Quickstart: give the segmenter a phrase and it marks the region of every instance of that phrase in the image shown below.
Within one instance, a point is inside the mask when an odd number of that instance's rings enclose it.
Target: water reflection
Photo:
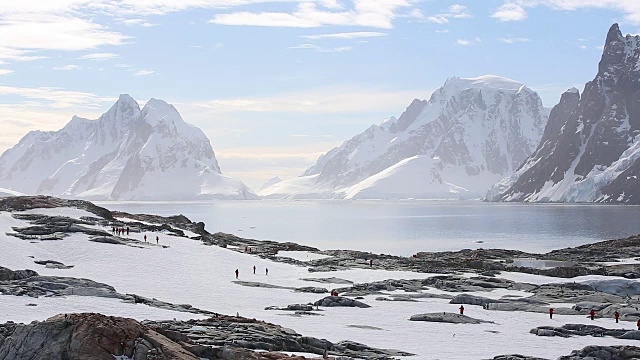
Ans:
[[[569,246],[574,246],[606,239],[626,237],[640,232],[640,206],[590,205],[511,204],[490,204],[478,202],[435,202],[407,201],[403,202],[287,201],[224,201],[211,203],[101,203],[108,208],[131,212],[167,215],[183,214],[195,221],[204,221],[210,232],[222,231],[245,237],[283,241],[292,241],[325,249],[346,248],[385,253],[408,255],[421,251],[459,250],[465,248],[500,248],[517,249],[532,252],[543,252]]]

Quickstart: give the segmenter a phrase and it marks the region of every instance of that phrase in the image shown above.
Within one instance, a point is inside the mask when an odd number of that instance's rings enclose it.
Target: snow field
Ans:
[[[319,294],[297,293],[289,290],[246,287],[235,283],[234,269],[240,269],[239,280],[260,282],[284,286],[320,286],[328,289],[346,286],[302,281],[301,278],[337,277],[361,283],[390,279],[426,278],[431,274],[363,269],[346,270],[323,273],[308,273],[307,268],[272,262],[252,255],[213,246],[204,246],[201,242],[160,233],[146,233],[151,240],[160,235],[160,243],[171,247],[165,248],[150,245],[143,248],[88,242],[86,235],[76,234],[59,241],[27,241],[7,236],[2,232],[0,239],[3,250],[0,254],[0,265],[14,269],[33,269],[44,275],[82,277],[113,285],[120,293],[131,293],[179,304],[185,304],[225,314],[237,314],[282,325],[305,335],[325,338],[331,341],[351,340],[382,348],[394,348],[418,354],[414,359],[487,359],[499,354],[517,353],[548,358],[554,358],[588,345],[633,344],[628,340],[585,337],[563,338],[538,337],[529,333],[529,329],[543,325],[559,326],[568,323],[587,323],[610,327],[616,326],[612,319],[588,320],[582,316],[556,316],[551,321],[546,314],[484,310],[479,306],[466,306],[465,315],[494,322],[496,324],[464,325],[407,321],[411,315],[430,312],[458,312],[458,306],[445,299],[421,299],[417,302],[388,302],[375,300],[379,295],[366,296],[362,301],[373,307],[365,309],[355,308],[322,308],[321,316],[295,317],[288,312],[263,310],[265,307],[314,302],[325,295]],[[142,320],[146,318],[180,318],[176,314],[138,305],[127,304],[113,299],[75,298],[37,299],[0,296],[0,307],[12,309],[2,316],[2,320],[23,320],[44,319],[57,312],[80,311],[99,311],[111,315],[120,314]],[[503,277],[535,283],[567,281],[524,274],[504,273]],[[33,263],[34,259],[50,259],[76,266],[69,270],[49,269]],[[525,292],[502,290],[479,292],[475,295],[498,298],[505,295],[528,296]],[[14,219],[7,213],[0,213],[0,228],[7,229],[11,226],[25,226],[25,222]],[[364,325],[377,327],[384,330],[354,328],[348,325]],[[23,304],[40,300],[42,307],[27,307]],[[130,237],[142,240],[144,233],[134,233]],[[583,277],[575,281],[595,280],[599,277]],[[255,276],[251,271],[254,265],[258,268]],[[264,274],[264,268],[269,268],[269,277]],[[630,328],[634,325],[622,323],[624,327]],[[192,313],[183,317],[198,317]],[[55,209],[46,212],[55,213]]]

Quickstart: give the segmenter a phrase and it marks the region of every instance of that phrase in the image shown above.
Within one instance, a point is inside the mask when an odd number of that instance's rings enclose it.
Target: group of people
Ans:
[[[594,320],[595,318],[596,313],[594,309],[591,309],[589,313],[589,316],[591,320]],[[616,310],[614,313],[614,318],[616,323],[619,323],[620,313]],[[551,320],[553,318],[554,310],[555,309],[551,308],[549,310],[549,314]],[[637,322],[637,325],[639,331],[640,329],[640,318]]]
[[[118,227],[112,227],[112,233],[117,235],[120,236],[125,234],[128,236],[130,231],[129,227],[124,228]]]
[[[237,280],[239,277],[239,269],[236,269],[235,272],[235,276]],[[257,267],[254,264],[253,269],[253,274],[256,274]],[[268,276],[269,270],[268,268],[265,268],[265,275]]]

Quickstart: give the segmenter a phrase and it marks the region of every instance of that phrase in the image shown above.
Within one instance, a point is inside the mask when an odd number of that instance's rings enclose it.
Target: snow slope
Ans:
[[[400,171],[392,167],[407,159],[417,156],[440,160],[437,165],[423,162],[432,178],[466,189],[463,196],[482,197],[491,186],[501,179],[512,174],[535,149],[541,137],[548,114],[536,93],[517,81],[492,75],[473,78],[449,78],[441,88],[434,92],[429,100],[414,100],[399,118],[391,118],[378,125],[374,125],[320,157],[315,165],[308,169],[302,177],[284,181],[260,192],[263,196],[287,198],[344,198],[356,193],[374,182],[379,183],[380,178],[368,179],[385,171],[385,177],[411,176],[412,171]],[[385,181],[385,190],[375,195],[385,199],[387,194],[403,194],[404,189],[389,189],[396,183],[399,187],[406,182],[403,178]],[[449,187],[443,185],[438,193],[433,185],[430,191],[424,192],[424,196],[451,198],[452,194]],[[369,189],[364,197],[372,197],[375,191]],[[410,161],[412,167],[418,167],[418,162]]]
[[[489,191],[487,199],[493,201],[560,202],[606,202],[640,204],[640,107],[640,36],[623,36],[616,23],[609,30],[596,78],[585,85],[582,97],[575,87],[563,94],[559,104],[553,109],[542,140],[538,148],[515,174],[502,180]]]
[[[95,121],[75,117],[61,130],[54,132],[30,132],[15,146],[0,156],[0,185],[31,194],[44,194],[98,200],[183,200],[231,198],[236,199],[257,198],[242,182],[222,174],[209,140],[200,129],[185,122],[174,107],[161,100],[151,99],[142,110],[135,100],[127,95],[121,95],[118,100],[108,111]]]
[[[0,188],[0,197],[16,196],[20,196],[25,195],[16,191],[10,190],[11,189]]]
[[[411,359],[437,359],[462,360],[487,359],[499,354],[517,353],[548,358],[555,358],[588,345],[634,344],[633,340],[588,337],[554,338],[538,337],[529,333],[529,329],[543,325],[559,326],[568,323],[585,323],[613,327],[611,319],[588,320],[581,316],[557,316],[552,320],[544,314],[517,312],[486,311],[479,306],[468,306],[466,312],[469,316],[495,322],[495,324],[462,325],[413,322],[407,320],[411,315],[439,311],[456,312],[459,305],[451,304],[445,299],[420,299],[416,302],[375,301],[377,295],[365,296],[363,301],[373,307],[365,309],[343,308],[326,308],[322,316],[296,317],[283,315],[283,312],[263,310],[267,306],[314,302],[323,296],[286,290],[246,287],[235,284],[234,270],[239,268],[241,280],[296,287],[315,285],[300,278],[336,277],[360,283],[386,279],[427,278],[432,274],[363,269],[310,274],[306,268],[283,263],[276,263],[251,255],[213,246],[206,246],[195,240],[175,237],[162,233],[147,233],[150,237],[160,236],[160,243],[171,247],[165,248],[154,246],[140,248],[91,242],[83,235],[72,235],[60,241],[29,242],[4,235],[11,226],[24,226],[25,222],[12,218],[8,213],[0,212],[0,265],[15,269],[32,268],[45,275],[82,277],[110,284],[123,293],[132,293],[180,304],[187,304],[217,312],[255,318],[282,325],[303,334],[335,341],[347,339],[382,348],[396,348],[418,354]],[[42,299],[38,301],[45,308],[33,310],[23,306],[26,299],[0,295],[0,304],[12,306],[8,312],[0,305],[0,322],[17,319],[42,320],[57,310],[65,311],[76,305],[83,311],[105,306],[105,312],[117,311],[115,304],[97,301],[87,305],[91,300],[67,298],[68,303]],[[151,311],[146,307],[135,308],[122,303],[121,313],[140,319],[164,316],[144,312]],[[38,259],[52,259],[76,266],[69,270],[50,269],[34,264],[31,255]],[[477,295],[497,298],[505,295],[524,296],[523,291],[500,290]],[[79,216],[83,214],[62,209],[49,209],[49,215]],[[520,273],[532,282],[542,283],[559,280]],[[377,327],[383,330],[361,329],[350,325],[364,325]],[[589,277],[575,281],[592,281],[600,277]],[[306,252],[299,256],[286,253],[290,257],[306,257]],[[258,267],[256,276],[251,272],[254,265]],[[145,234],[131,234],[139,240]],[[330,284],[314,284],[331,289]],[[264,275],[265,267],[269,267],[269,276]],[[170,319],[177,316],[166,314]]]
[[[404,160],[380,172],[345,190],[345,199],[404,199],[415,198],[426,199],[434,197],[438,198],[448,193],[453,198],[463,197],[467,190],[454,184],[448,183],[440,178],[437,167],[441,162],[437,159],[432,159],[426,156],[416,156]]]

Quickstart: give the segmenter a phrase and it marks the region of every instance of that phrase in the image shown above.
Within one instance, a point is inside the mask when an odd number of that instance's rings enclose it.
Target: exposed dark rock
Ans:
[[[81,200],[70,200],[47,196],[38,195],[40,196],[24,196],[8,197],[0,199],[0,211],[22,211],[40,208],[53,208],[66,207],[82,209],[92,213],[104,219],[111,220],[113,219],[111,211],[107,209],[97,206],[90,202]]]
[[[443,323],[462,324],[470,324],[493,323],[490,321],[486,321],[469,317],[465,315],[460,314],[441,312],[443,313],[428,313],[424,314],[412,315],[409,320],[412,321],[439,322]]]
[[[363,303],[359,301],[340,296],[329,296],[317,301],[313,304],[314,306],[331,307],[350,307],[369,308],[370,305]]]
[[[580,350],[575,350],[569,355],[558,358],[557,360],[577,360],[581,359],[590,360],[623,360],[640,359],[640,348],[635,346],[619,346],[588,346]]]
[[[533,334],[540,336],[558,336],[562,337],[581,336],[593,336],[598,337],[607,336],[625,339],[629,339],[640,340],[640,331],[625,329],[609,329],[595,325],[577,324],[567,324],[560,327],[543,326],[535,328],[530,331]]]
[[[8,281],[21,280],[29,277],[38,276],[38,273],[32,270],[18,270],[14,271],[0,266],[0,281]]]

